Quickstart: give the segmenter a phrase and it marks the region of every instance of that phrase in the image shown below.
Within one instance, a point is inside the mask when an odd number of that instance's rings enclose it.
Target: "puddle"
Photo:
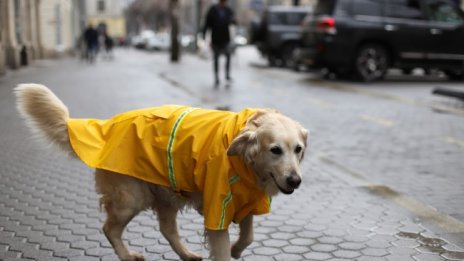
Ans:
[[[423,247],[422,248],[434,253],[438,254],[445,258],[454,260],[458,259],[459,260],[464,260],[464,252],[454,251],[448,250],[443,247],[449,243],[442,239],[438,238],[434,238],[426,237],[418,233],[398,232],[397,236],[401,238],[415,239],[420,245],[419,248]]]

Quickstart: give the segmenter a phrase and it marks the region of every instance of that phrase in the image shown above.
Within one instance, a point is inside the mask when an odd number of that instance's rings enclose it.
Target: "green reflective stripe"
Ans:
[[[229,180],[229,184],[231,185],[237,182],[240,178],[239,176],[232,176]]]
[[[168,172],[169,180],[173,189],[176,190],[177,188],[176,180],[174,172],[174,167],[172,154],[172,150],[177,130],[180,124],[186,115],[195,109],[196,108],[190,108],[181,113],[181,114],[177,119],[171,131],[167,149],[168,157]]]
[[[223,229],[227,207],[230,202],[231,200],[232,202],[232,194],[230,191],[224,200],[222,206],[221,216],[220,220],[219,229]],[[237,174],[236,176],[232,176],[229,180],[229,185],[231,185],[237,182],[240,178]]]
[[[230,191],[224,200],[222,206],[222,210],[220,222],[218,229],[220,230],[224,229],[223,226],[224,226],[225,214],[227,206],[230,202],[232,199],[232,195]]]

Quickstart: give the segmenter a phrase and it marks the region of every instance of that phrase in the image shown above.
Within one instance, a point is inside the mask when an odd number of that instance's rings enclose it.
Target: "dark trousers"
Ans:
[[[226,59],[225,68],[225,75],[228,80],[230,77],[230,59],[231,53],[230,49],[228,45],[221,46],[217,46],[213,45],[212,50],[213,48],[214,61],[214,65],[213,63],[214,68],[215,80],[219,82],[219,59],[220,55],[225,55]]]

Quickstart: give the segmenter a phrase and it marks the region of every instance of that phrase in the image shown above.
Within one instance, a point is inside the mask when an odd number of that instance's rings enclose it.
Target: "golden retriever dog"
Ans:
[[[204,216],[204,226],[212,260],[228,260],[232,257],[239,258],[242,252],[253,241],[253,216],[269,212],[271,198],[279,193],[290,194],[299,187],[301,180],[300,164],[307,146],[308,131],[297,122],[273,110],[265,109],[247,109],[237,112],[210,110],[173,105],[169,105],[126,112],[106,120],[70,118],[67,107],[45,86],[37,84],[21,84],[15,88],[18,110],[36,137],[54,145],[63,152],[81,160],[95,169],[96,192],[101,195],[100,204],[108,215],[102,230],[121,260],[144,260],[143,255],[130,251],[122,240],[122,234],[126,226],[139,212],[150,209],[157,216],[161,232],[182,260],[201,260],[202,256],[189,250],[180,239],[176,221],[177,212],[185,207],[192,207]],[[240,224],[237,242],[230,243],[228,228],[232,222]]]

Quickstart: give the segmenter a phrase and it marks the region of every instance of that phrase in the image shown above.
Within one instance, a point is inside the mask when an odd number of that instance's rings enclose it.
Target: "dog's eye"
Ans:
[[[273,147],[269,150],[274,154],[277,155],[281,155],[283,152],[281,148],[277,146]]]
[[[299,145],[297,145],[295,149],[295,153],[300,153],[302,151],[302,147]]]

